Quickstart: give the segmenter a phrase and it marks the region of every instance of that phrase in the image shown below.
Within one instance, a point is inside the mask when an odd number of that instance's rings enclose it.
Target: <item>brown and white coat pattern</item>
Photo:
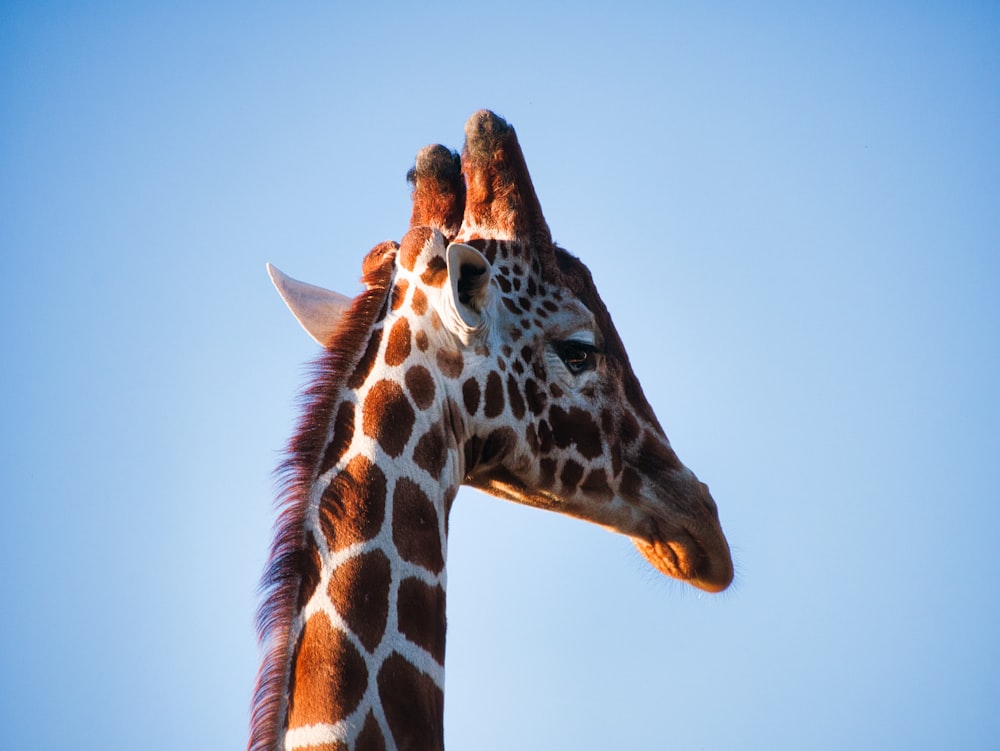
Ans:
[[[588,520],[629,536],[656,569],[710,591],[724,590],[733,576],[729,552],[709,490],[678,460],[642,392],[617,333],[584,264],[552,243],[512,127],[485,110],[470,118],[462,160],[440,145],[423,149],[411,174],[414,203],[410,229],[400,244],[382,243],[363,262],[365,290],[355,301],[271,273],[298,320],[329,349],[319,363],[303,420],[284,470],[283,508],[272,551],[259,627],[267,650],[254,701],[250,749],[431,749],[442,747],[448,511],[461,483],[499,496]]]

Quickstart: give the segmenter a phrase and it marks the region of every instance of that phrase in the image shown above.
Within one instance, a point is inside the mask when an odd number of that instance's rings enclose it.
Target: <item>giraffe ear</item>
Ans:
[[[465,324],[472,329],[480,325],[491,274],[491,265],[484,255],[472,246],[460,243],[451,243],[447,249],[447,268],[450,286],[455,309]]]
[[[267,270],[273,284],[292,313],[309,335],[321,345],[327,347],[332,343],[334,331],[343,313],[350,307],[352,300],[344,295],[293,279],[268,263]]]

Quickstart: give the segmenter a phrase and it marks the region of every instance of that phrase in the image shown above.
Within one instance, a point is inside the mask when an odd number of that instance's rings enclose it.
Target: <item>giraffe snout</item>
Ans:
[[[633,541],[640,552],[659,572],[689,583],[699,589],[714,593],[724,591],[734,579],[734,568],[728,542],[722,529],[717,506],[706,484],[702,483],[687,468],[683,468],[659,493],[659,501],[652,505],[652,516],[648,534]]]

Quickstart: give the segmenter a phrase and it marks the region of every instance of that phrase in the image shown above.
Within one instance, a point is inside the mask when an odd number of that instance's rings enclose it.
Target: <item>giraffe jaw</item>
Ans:
[[[530,491],[512,473],[493,471],[488,477],[467,483],[494,496],[538,508],[552,510],[596,523],[614,532],[629,536],[638,550],[651,565],[663,574],[688,583],[704,591],[716,594],[728,588],[735,575],[729,547],[708,489],[688,472],[700,493],[712,502],[703,504],[704,519],[697,520],[687,514],[667,511],[662,500],[641,502],[640,518],[633,517],[623,524],[623,519],[599,518],[588,512],[585,507],[543,490]]]

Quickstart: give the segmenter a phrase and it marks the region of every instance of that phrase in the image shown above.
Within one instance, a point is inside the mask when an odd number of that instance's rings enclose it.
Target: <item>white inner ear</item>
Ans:
[[[459,243],[451,243],[447,249],[447,267],[452,299],[456,311],[466,325],[471,328],[476,328],[481,325],[485,300],[489,287],[491,268],[487,259],[474,247]]]
[[[328,347],[332,342],[335,330],[343,314],[350,306],[352,302],[351,298],[335,292],[291,278],[272,265],[267,263],[268,273],[276,289],[294,316],[310,336],[324,347]]]

